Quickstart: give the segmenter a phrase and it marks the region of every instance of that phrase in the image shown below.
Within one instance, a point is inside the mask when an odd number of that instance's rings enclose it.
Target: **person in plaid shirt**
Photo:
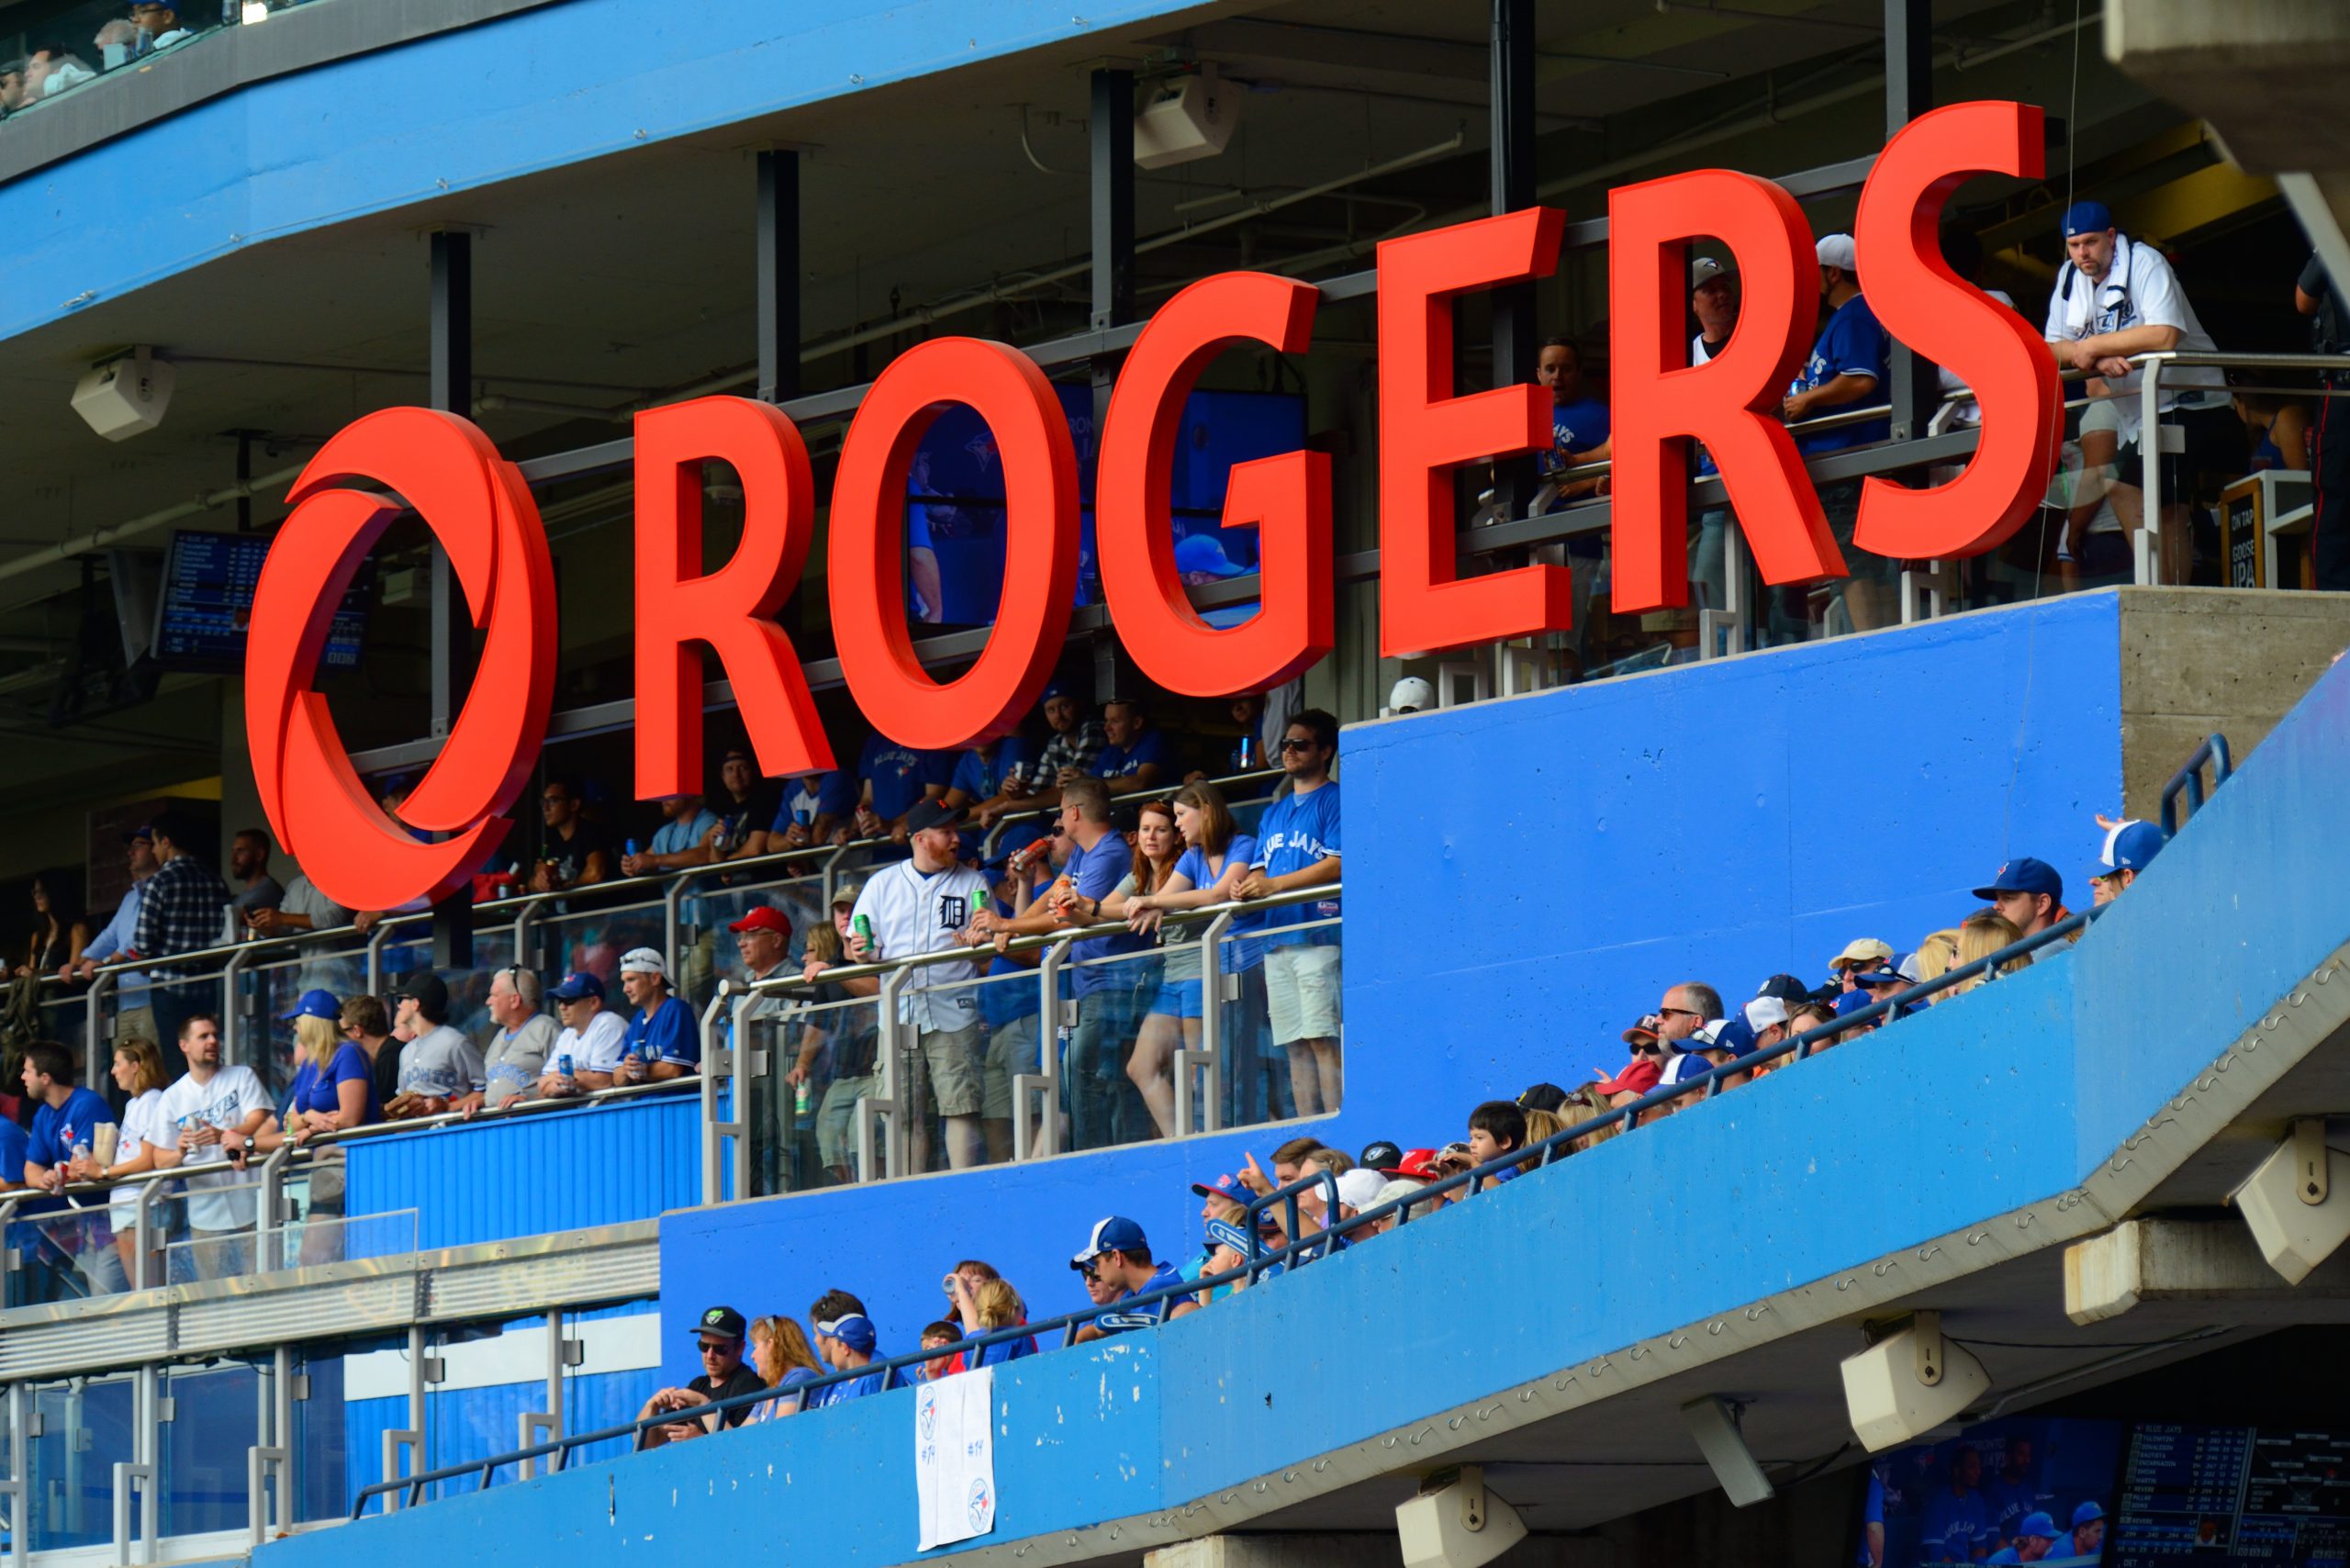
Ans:
[[[190,846],[196,827],[183,813],[169,810],[154,819],[152,830],[158,868],[145,886],[129,956],[148,962],[219,945],[223,930],[223,909],[230,900],[220,876],[196,857]],[[166,1042],[166,1064],[173,1076],[185,1070],[184,1060],[173,1061],[182,1022],[196,1014],[218,1011],[218,980],[187,981],[172,973],[172,965],[152,963],[157,982],[151,993],[158,1036]]]

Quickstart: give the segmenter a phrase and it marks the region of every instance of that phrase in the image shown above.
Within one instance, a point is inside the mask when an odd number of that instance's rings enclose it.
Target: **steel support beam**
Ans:
[[[472,390],[472,234],[443,230],[431,238],[431,399],[432,408],[470,419]],[[431,548],[431,734],[435,741],[446,740],[453,721],[462,666],[470,652],[470,619],[464,614],[445,550],[436,537]],[[440,969],[470,968],[474,959],[470,890],[462,890],[433,908],[432,962]]]
[[[1886,138],[1888,141],[1908,123],[1932,107],[1932,67],[1931,0],[1884,0]],[[1897,442],[1924,435],[1939,402],[1939,381],[1934,366],[1897,341],[1890,347],[1890,385],[1886,400],[1891,408],[1891,434]]]
[[[1497,216],[1535,205],[1536,52],[1534,0],[1492,0],[1489,25],[1489,179],[1491,212]],[[1536,289],[1530,282],[1491,291],[1492,385],[1497,387],[1533,381],[1536,369]],[[1495,474],[1495,498],[1508,516],[1520,516],[1535,487],[1537,469],[1531,461],[1523,457],[1498,464]]]
[[[757,155],[756,259],[758,361],[757,398],[777,404],[800,395],[800,370],[801,245],[799,151],[790,148],[763,151]]]

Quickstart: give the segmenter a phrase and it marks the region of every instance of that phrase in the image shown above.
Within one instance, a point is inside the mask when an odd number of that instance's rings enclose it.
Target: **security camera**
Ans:
[[[2311,1117],[2294,1122],[2290,1135],[2229,1198],[2243,1214],[2266,1262],[2289,1283],[2299,1283],[2350,1236],[2350,1156],[2328,1145],[2326,1122]]]
[[[144,346],[98,364],[82,377],[71,399],[73,408],[96,433],[111,441],[120,441],[153,429],[161,422],[172,397],[173,372],[170,364],[152,358],[152,349]]]
[[[1849,1415],[1854,1432],[1869,1451],[1877,1451],[1914,1440],[1957,1417],[1990,1388],[1990,1378],[1978,1361],[1965,1350],[1942,1339],[1939,1312],[1919,1311],[1904,1326],[1841,1363]]]
[[[1434,1474],[1423,1482],[1418,1495],[1396,1507],[1397,1528],[1404,1568],[1483,1568],[1526,1537],[1527,1529],[1514,1506],[1485,1489],[1482,1465],[1466,1465]]]

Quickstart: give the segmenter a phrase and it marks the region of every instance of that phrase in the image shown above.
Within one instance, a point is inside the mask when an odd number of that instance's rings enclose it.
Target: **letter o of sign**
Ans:
[[[399,407],[365,416],[334,436],[307,468],[288,497],[296,507],[271,546],[254,598],[248,639],[246,692],[249,745],[263,806],[284,847],[327,898],[353,910],[385,910],[421,898],[436,902],[460,888],[511,824],[502,814],[520,793],[543,739],[552,700],[557,648],[554,576],[546,538],[526,484],[475,424],[447,412]],[[403,509],[381,491],[396,492],[434,532],[486,642],[470,691],[439,756],[394,818],[382,810],[355,772],[322,696],[310,689],[334,616],[367,552]],[[447,832],[451,836],[430,843],[410,830]],[[367,492],[341,487],[353,479],[377,487]]]

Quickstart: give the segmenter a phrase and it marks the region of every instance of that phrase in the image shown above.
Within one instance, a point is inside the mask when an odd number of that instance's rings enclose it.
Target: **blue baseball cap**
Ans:
[[[2105,204],[2093,200],[2080,200],[2073,203],[2064,213],[2062,222],[2064,237],[2067,239],[2084,234],[2112,230],[2115,225],[2111,213]]]
[[[332,1021],[340,1019],[340,1005],[336,997],[325,989],[311,989],[303,993],[292,1010],[279,1015],[282,1021],[290,1021],[302,1017],[311,1017]]]
[[[1086,1245],[1071,1260],[1071,1268],[1080,1271],[1106,1252],[1139,1249],[1147,1247],[1147,1239],[1142,1227],[1130,1218],[1113,1215],[1099,1220],[1092,1228]]]
[[[2016,1528],[2015,1534],[2019,1537],[2033,1536],[2052,1540],[2059,1533],[2049,1514],[2042,1510],[2025,1516]]]
[[[2159,825],[2135,819],[2120,823],[2106,834],[2098,861],[2094,863],[2088,875],[2094,880],[2122,871],[2143,872],[2168,841]]]
[[[813,1326],[817,1334],[840,1340],[853,1350],[868,1354],[873,1350],[878,1341],[877,1332],[870,1319],[864,1315],[852,1313],[832,1320],[819,1320]]]
[[[562,980],[544,993],[550,1001],[569,1002],[591,996],[602,1001],[606,993],[602,981],[592,973],[573,972],[565,975]]]
[[[1856,985],[1863,986],[1900,984],[1905,985],[1910,983],[1897,969],[1879,967],[1869,970],[1857,973],[1852,977]]]
[[[1753,1030],[1741,1010],[1740,1014],[1721,1022],[1714,1034],[1713,1047],[1729,1051],[1734,1058],[1742,1058],[1757,1050]]]
[[[2047,895],[2060,902],[2064,894],[2061,875],[2048,863],[2033,857],[2021,857],[2002,865],[1990,885],[1975,888],[1972,895],[1978,899],[1992,900],[2002,894],[2015,892]]]
[[[1872,1004],[1875,1001],[1863,991],[1855,990],[1840,993],[1834,1004],[1835,1013],[1840,1018]]]
[[[2072,1515],[2072,1527],[2077,1529],[2090,1522],[2100,1520],[2106,1517],[2100,1506],[2094,1499],[2080,1503]]]
[[[1176,568],[1181,573],[1203,573],[1220,577],[1230,577],[1246,575],[1248,569],[1232,562],[1219,539],[1214,533],[1201,532],[1191,534],[1177,542],[1174,554]]]
[[[152,845],[154,838],[154,830],[151,824],[142,823],[133,830],[123,834],[123,843],[129,844],[143,840]]]
[[[1072,683],[1057,678],[1046,684],[1039,699],[1040,704],[1057,698],[1076,696],[1076,692]]]

